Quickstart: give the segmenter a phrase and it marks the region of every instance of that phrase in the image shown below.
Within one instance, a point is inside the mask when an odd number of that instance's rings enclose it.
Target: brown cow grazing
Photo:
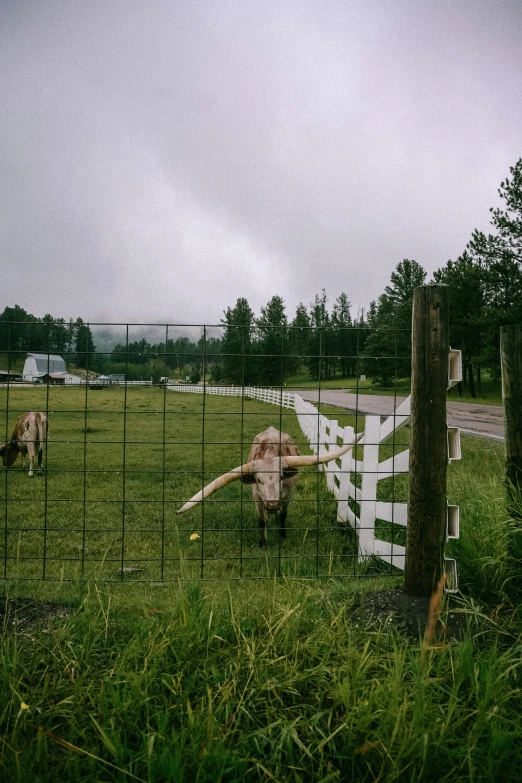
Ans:
[[[328,462],[341,456],[353,447],[353,443],[318,456],[301,456],[291,437],[271,426],[263,432],[255,436],[247,463],[221,476],[213,481],[186,503],[177,513],[183,513],[219,489],[238,479],[247,484],[251,484],[253,497],[256,507],[260,530],[259,547],[266,547],[266,527],[267,515],[273,514],[278,516],[279,527],[281,536],[286,537],[286,520],[288,507],[298,475],[298,467]]]
[[[42,463],[43,447],[48,435],[47,417],[45,413],[34,411],[23,414],[16,423],[9,443],[0,445],[0,455],[2,459],[3,466],[9,468],[14,464],[19,454],[22,454],[22,468],[25,468],[25,457],[29,455],[29,477],[33,477],[33,465],[35,454],[38,453],[38,473],[42,474]]]

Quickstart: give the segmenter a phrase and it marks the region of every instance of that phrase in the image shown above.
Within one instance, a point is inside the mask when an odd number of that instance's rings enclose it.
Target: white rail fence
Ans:
[[[407,523],[407,503],[377,501],[378,482],[394,475],[408,473],[409,449],[395,453],[389,458],[379,461],[380,446],[395,432],[408,423],[410,416],[410,396],[397,407],[394,413],[382,422],[380,415],[365,415],[365,428],[357,443],[357,456],[362,449],[362,459],[357,459],[351,449],[339,459],[320,466],[326,473],[327,486],[338,500],[337,513],[338,521],[344,523],[349,522],[358,534],[360,556],[374,555],[400,569],[404,569],[406,547],[376,538],[376,520],[397,524],[405,527]],[[345,444],[354,442],[354,428],[350,426],[340,427],[337,420],[331,420],[319,412],[316,407],[296,393],[253,387],[186,385],[167,386],[175,392],[232,396],[243,396],[295,410],[301,430],[309,442],[310,448],[315,454],[328,452]],[[354,483],[356,474],[361,476],[360,488]],[[359,508],[359,514],[354,509],[355,503]]]

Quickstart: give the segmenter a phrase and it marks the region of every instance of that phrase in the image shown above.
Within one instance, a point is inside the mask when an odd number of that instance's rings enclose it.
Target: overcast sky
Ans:
[[[283,296],[291,318],[299,301],[307,304],[325,287],[331,305],[342,290],[348,294],[354,315],[382,292],[394,268],[404,258],[416,259],[430,273],[463,251],[474,227],[489,230],[489,207],[498,204],[497,187],[522,154],[522,2],[516,0],[262,0],[0,0],[0,255],[2,267],[0,309],[17,303],[34,314],[112,321],[190,323],[218,323],[225,308],[244,295],[256,312],[275,294]]]

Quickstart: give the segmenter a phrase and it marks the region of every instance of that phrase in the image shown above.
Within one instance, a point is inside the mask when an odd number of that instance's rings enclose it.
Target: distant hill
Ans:
[[[127,340],[127,329],[125,325],[90,325],[97,353],[109,353],[118,345],[125,345]],[[128,330],[128,343],[144,339],[151,344],[157,344],[165,341],[166,329],[165,325],[149,325],[141,326],[129,325]],[[195,343],[202,336],[202,328],[197,326],[169,326],[168,333],[169,339],[175,340],[180,337],[186,337]]]

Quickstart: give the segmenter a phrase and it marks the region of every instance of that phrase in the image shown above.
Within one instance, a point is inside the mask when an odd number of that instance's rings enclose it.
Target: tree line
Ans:
[[[0,315],[0,355],[4,356],[3,364],[12,366],[22,360],[28,352],[61,355],[69,366],[106,374],[124,374],[128,380],[139,380],[152,378],[156,381],[170,372],[178,376],[190,377],[194,382],[200,381],[201,373],[202,339],[194,342],[184,336],[157,343],[150,343],[144,338],[132,342],[117,344],[110,352],[97,350],[90,325],[79,318],[66,321],[62,318],[56,318],[48,314],[39,319],[18,305],[13,307],[6,307]],[[211,338],[206,341],[208,348],[218,346],[221,341]]]
[[[91,329],[81,318],[71,319],[67,322],[62,318],[57,318],[47,313],[41,319],[29,313],[22,307],[15,304],[14,308],[7,306],[0,315],[0,352],[15,357],[19,355],[24,356],[27,352],[54,353],[67,356],[71,362],[83,366],[86,358],[95,351]]]
[[[151,344],[145,339],[115,346],[110,353],[97,352],[90,327],[80,318],[67,321],[47,314],[42,318],[36,318],[17,305],[6,308],[0,315],[0,352],[42,351],[62,354],[78,366],[106,373],[124,373],[129,380],[169,375],[197,382],[203,377],[213,383],[282,385],[287,378],[304,374],[314,380],[352,377],[363,372],[376,383],[387,385],[409,376],[411,360],[411,317],[414,288],[426,282],[427,272],[415,260],[403,259],[395,268],[383,293],[353,320],[348,295],[342,291],[329,309],[325,289],[308,306],[300,302],[292,318],[287,316],[284,300],[275,294],[256,316],[246,298],[240,298],[223,312],[221,336],[191,341],[186,336]],[[504,205],[491,210],[492,234],[475,230],[462,254],[456,260],[451,259],[433,274],[433,282],[448,285],[450,304],[450,338],[454,347],[462,349],[465,382],[474,398],[480,392],[483,370],[497,381],[500,374],[499,329],[502,324],[522,322],[522,158],[510,170],[510,175],[500,185],[498,192]]]
[[[211,371],[211,381],[227,381],[232,383],[282,385],[286,378],[305,372],[314,380],[354,376],[361,334],[365,330],[356,328],[350,313],[351,306],[346,293],[342,292],[335,301],[332,310],[328,310],[325,290],[307,307],[300,302],[292,320],[288,320],[283,299],[279,296],[273,296],[256,317],[246,298],[239,298],[233,308],[227,307],[222,321],[224,329],[221,347],[221,360],[215,363]],[[364,315],[357,326],[364,327]]]
[[[207,368],[213,364],[220,351],[221,342],[218,338],[201,336],[197,342],[183,336],[156,343],[150,343],[145,339],[115,346],[104,362],[105,372],[125,374],[128,380],[152,378],[155,383],[165,376],[184,380],[188,378],[190,382],[197,383],[201,380],[206,354],[207,356]]]

